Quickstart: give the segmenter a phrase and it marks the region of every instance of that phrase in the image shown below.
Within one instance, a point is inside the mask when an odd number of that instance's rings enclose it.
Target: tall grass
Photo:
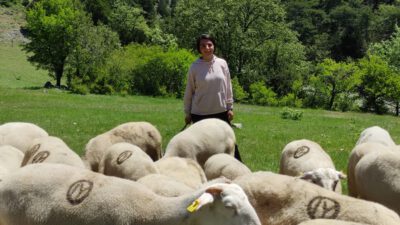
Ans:
[[[120,124],[131,121],[147,121],[155,125],[159,130],[163,139],[164,148],[170,139],[181,130],[184,124],[183,106],[181,100],[168,98],[155,98],[139,96],[123,96],[75,95],[55,89],[38,89],[26,87],[40,87],[48,78],[47,73],[43,71],[38,71],[26,61],[26,56],[18,47],[0,46],[0,110],[0,124],[13,121],[22,121],[34,123],[47,130],[50,135],[62,138],[73,150],[82,155],[86,144],[91,138]],[[294,140],[306,138],[319,143],[333,159],[336,166],[339,170],[346,171],[349,152],[354,146],[362,130],[373,125],[378,125],[388,130],[396,142],[400,142],[400,123],[398,118],[391,116],[383,116],[360,113],[346,113],[307,109],[301,109],[304,117],[300,120],[282,119],[280,115],[283,108],[235,104],[235,116],[234,123],[243,123],[243,129],[234,129],[239,147],[244,162],[252,171],[263,170],[278,172],[280,154],[285,145]],[[344,182],[344,192],[348,191]]]

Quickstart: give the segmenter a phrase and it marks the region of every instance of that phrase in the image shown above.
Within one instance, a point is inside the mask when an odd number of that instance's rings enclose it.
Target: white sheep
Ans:
[[[63,140],[57,137],[51,136],[45,136],[47,137],[42,137],[34,139],[30,148],[25,154],[20,166],[24,166],[28,164],[37,163],[59,163],[77,167],[82,168],[86,168],[83,162],[78,154],[71,149],[69,147]]]
[[[185,194],[190,193],[194,191],[194,189],[181,182],[176,180],[172,177],[162,174],[157,174],[153,173],[145,176],[137,180],[137,182],[143,184],[151,190],[157,194],[160,195],[168,197],[172,197],[181,196]]]
[[[24,153],[28,150],[31,145],[31,143],[35,138],[48,136],[48,134],[45,130],[38,126],[32,123],[22,122],[8,122],[0,125],[0,145],[10,145],[20,150]]]
[[[371,225],[400,225],[400,219],[397,213],[382,205],[372,202],[350,197],[333,192],[295,177],[268,172],[262,171],[239,177],[233,181],[244,189],[251,203],[256,210],[262,224],[275,225],[296,225],[304,221],[312,219],[333,219],[363,223]]]
[[[206,176],[208,180],[214,179],[222,176],[232,180],[240,176],[251,173],[251,170],[245,165],[241,162],[230,155],[222,153],[220,153],[212,156],[205,162],[204,167],[204,171]]]
[[[393,151],[388,151],[384,152],[376,152],[365,155],[357,164],[355,168],[355,180],[357,184],[357,190],[360,198],[380,203],[395,211],[400,215],[400,153]]]
[[[102,158],[104,153],[107,148],[116,143],[123,142],[131,143],[136,145],[148,154],[152,159],[154,161],[158,160],[161,156],[162,138],[160,133],[155,126],[148,122],[129,122],[120,125],[112,129],[93,138],[86,144],[85,148],[84,159],[89,163],[92,170],[97,172],[99,163]]]
[[[166,148],[164,157],[168,157],[175,156],[194,159],[203,167],[206,160],[214,154],[223,153],[229,154],[233,156],[235,148],[236,138],[233,130],[229,124],[219,119],[211,118],[213,119],[205,119],[195,123],[186,129],[175,135],[169,142]]]
[[[316,219],[312,220],[308,220],[303,222],[297,225],[366,225],[368,224],[362,223],[352,222],[339,220],[327,219]]]
[[[366,128],[362,131],[359,138],[356,143],[356,145],[357,145],[368,142],[375,142],[380,143],[389,147],[392,147],[396,145],[388,131],[378,126],[374,126]]]
[[[144,176],[154,173],[159,173],[152,159],[141,149],[137,146],[129,143],[122,142],[114,144],[107,149],[99,165],[99,172],[110,176],[114,176],[122,178],[129,179],[135,181]]]
[[[7,174],[12,172],[19,168],[20,168],[21,163],[24,156],[24,154],[18,149],[10,145],[3,145],[5,146],[0,146],[0,179]]]
[[[361,143],[355,146],[352,150],[349,157],[347,168],[347,176],[348,194],[353,197],[358,197],[357,184],[355,178],[355,168],[360,160],[366,155],[371,153],[374,152],[384,152],[391,151],[395,150],[395,147],[390,147],[379,142],[364,142],[366,143]]]
[[[181,196],[185,194],[193,192],[194,188],[192,188],[181,182],[171,177],[161,174],[149,174],[137,180],[138,183],[141,183],[157,194],[168,197],[174,197]],[[199,188],[204,188],[217,183],[231,183],[231,180],[224,177],[221,177],[208,181],[200,186]]]
[[[250,204],[245,193],[238,185],[233,184],[219,183],[183,196],[170,198],[157,195],[142,184],[125,179],[104,175],[87,170],[60,164],[32,164],[18,170],[11,176],[7,176],[0,183],[0,224],[5,225],[69,225],[73,224],[86,225],[125,225],[129,224],[152,225],[204,225],[208,224],[229,225],[261,225],[254,209]]]
[[[196,188],[200,187],[203,183],[207,182],[206,176],[203,170],[198,163],[194,160],[189,158],[171,157],[164,157],[154,163],[157,168],[159,173],[165,175],[174,179],[192,188]]]
[[[333,162],[329,155],[328,155],[318,143],[305,139],[293,141],[287,144],[282,151],[280,161],[280,169],[278,173],[291,176],[299,176],[303,179],[332,191],[339,193],[341,193],[341,185],[340,180],[347,177],[341,172],[336,170]]]

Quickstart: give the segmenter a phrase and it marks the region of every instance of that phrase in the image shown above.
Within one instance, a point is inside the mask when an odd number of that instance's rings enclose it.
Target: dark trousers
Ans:
[[[220,119],[226,122],[230,125],[232,125],[231,124],[228,118],[227,112],[223,112],[221,113],[205,115],[201,115],[191,114],[191,118],[193,123],[195,123],[201,120],[211,118],[215,118]],[[241,162],[242,162],[239,150],[237,145],[235,142],[235,148],[234,157]]]

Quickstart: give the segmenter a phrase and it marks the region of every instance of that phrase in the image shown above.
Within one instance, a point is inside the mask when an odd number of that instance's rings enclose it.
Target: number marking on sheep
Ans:
[[[325,197],[319,196],[314,198],[309,202],[309,203],[307,207],[307,212],[309,216],[312,219],[321,218],[330,219],[336,219],[340,211],[340,204],[336,201],[332,199]]]
[[[67,194],[67,199],[72,205],[76,205],[79,204],[85,200],[89,195],[93,187],[93,182],[86,180],[81,180],[74,182],[69,188]]]
[[[119,165],[123,163],[125,161],[130,157],[131,157],[133,153],[131,152],[133,151],[128,151],[130,150],[126,151],[125,151],[120,154],[117,159],[117,164]]]
[[[34,154],[40,149],[41,145],[42,144],[37,144],[33,146],[29,151],[30,151],[32,155]]]
[[[46,160],[50,154],[50,152],[46,151],[43,151],[39,152],[33,157],[32,162],[33,163],[40,163]]]
[[[309,152],[310,150],[311,149],[307,146],[302,146],[298,148],[297,149],[294,154],[294,158],[299,158],[303,156]]]

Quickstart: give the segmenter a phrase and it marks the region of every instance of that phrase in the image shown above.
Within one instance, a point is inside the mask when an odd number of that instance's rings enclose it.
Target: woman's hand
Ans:
[[[234,114],[232,110],[228,110],[227,112],[228,120],[231,121],[233,120],[234,116]]]

